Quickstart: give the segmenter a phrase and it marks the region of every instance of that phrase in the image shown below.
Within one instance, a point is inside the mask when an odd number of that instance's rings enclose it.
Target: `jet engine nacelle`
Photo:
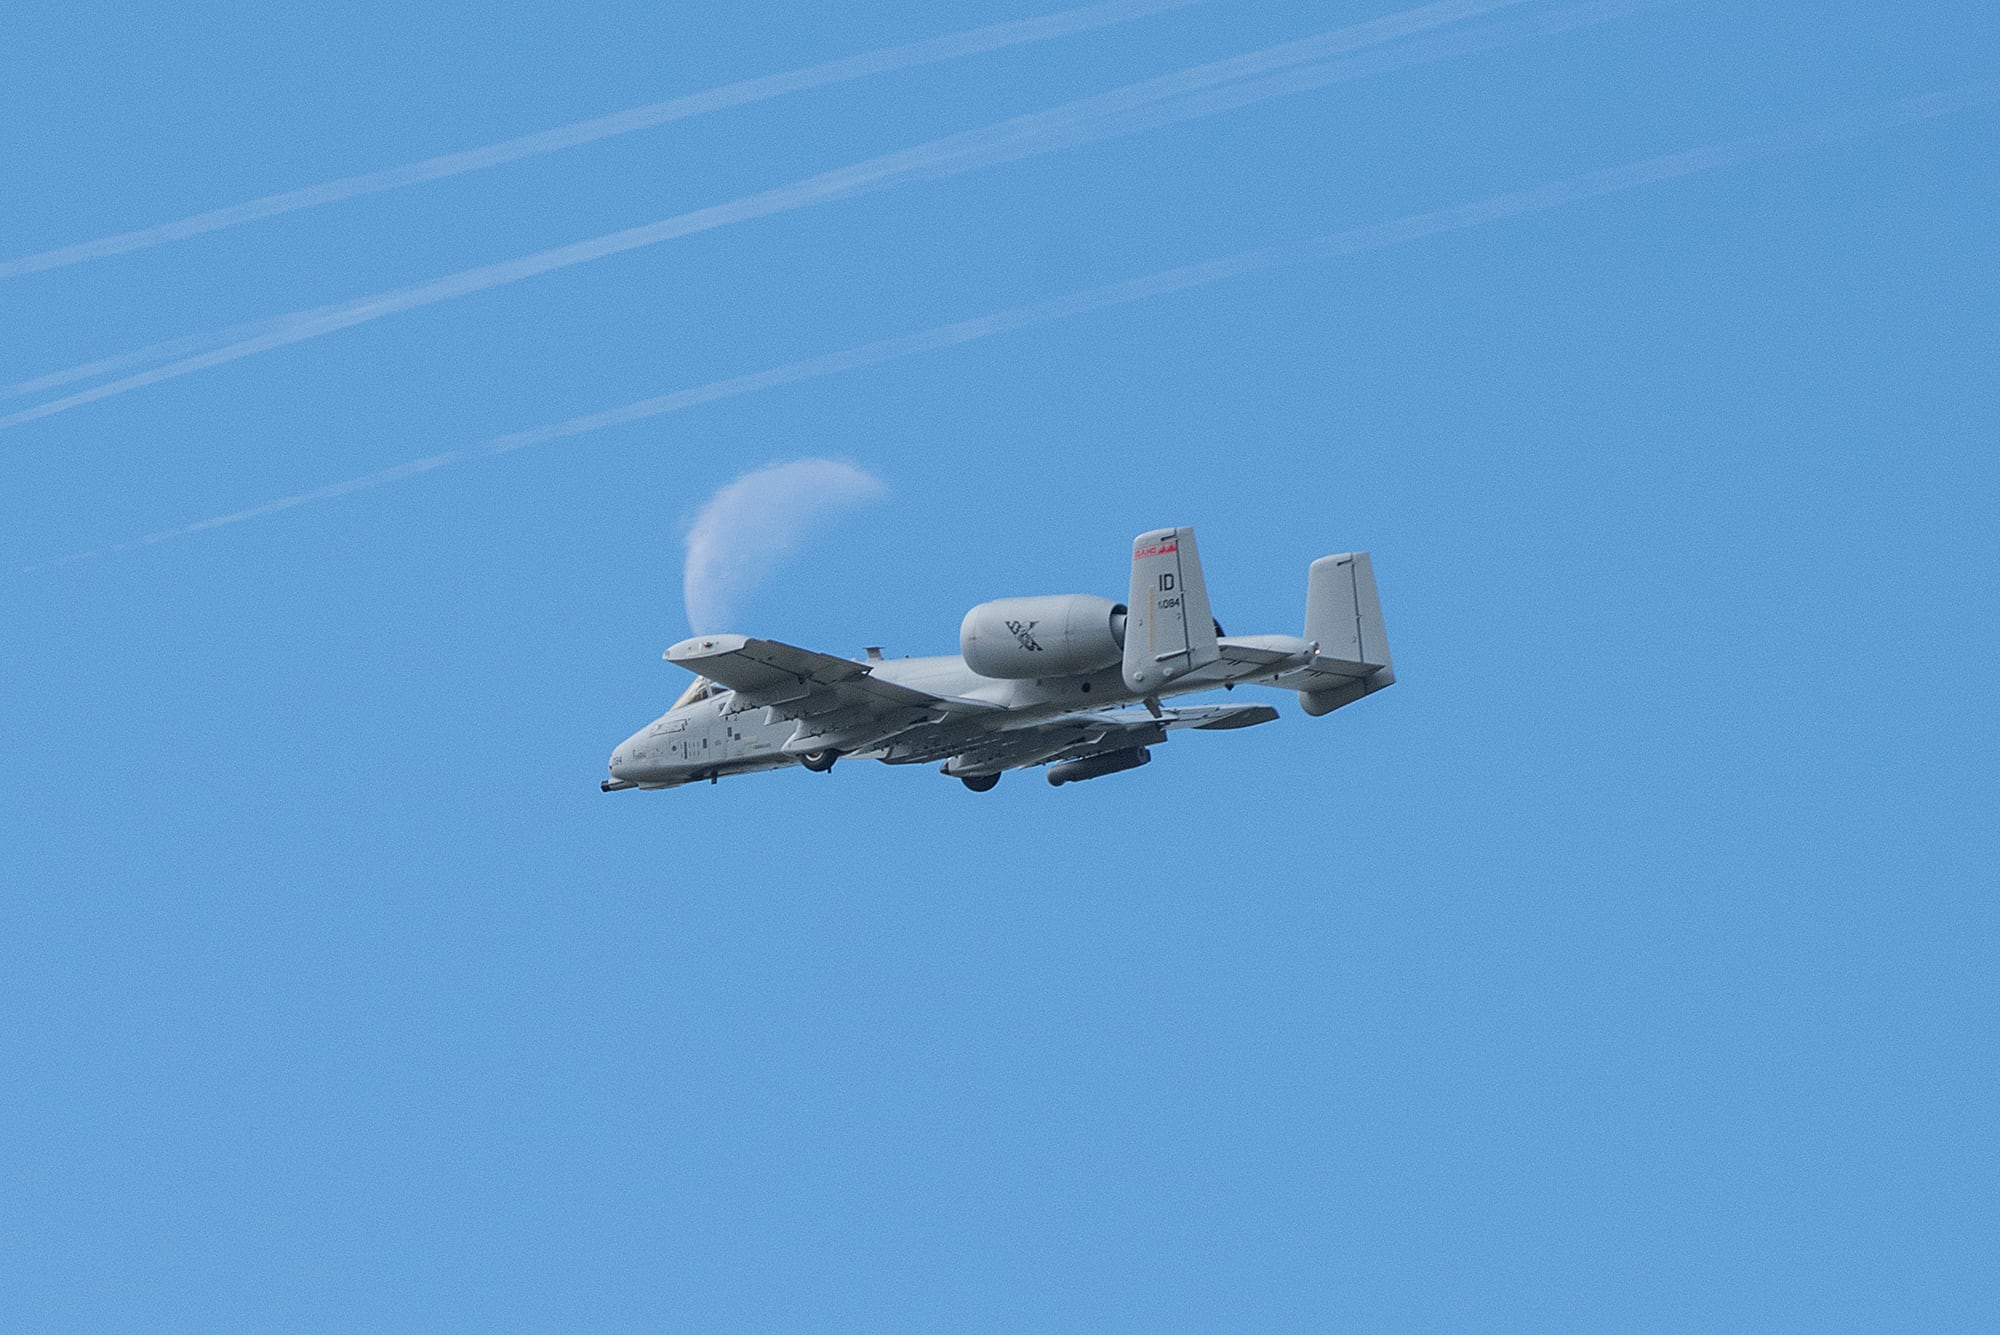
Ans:
[[[991,678],[1024,679],[1087,674],[1116,666],[1122,661],[1126,606],[1098,596],[1074,594],[993,600],[974,607],[962,621],[960,645],[963,659],[976,674]]]

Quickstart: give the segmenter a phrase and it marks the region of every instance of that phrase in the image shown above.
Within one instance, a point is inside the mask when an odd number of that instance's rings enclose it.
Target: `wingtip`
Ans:
[[[663,659],[672,662],[690,661],[740,650],[748,643],[748,637],[734,634],[710,634],[691,637],[668,647],[663,653]]]

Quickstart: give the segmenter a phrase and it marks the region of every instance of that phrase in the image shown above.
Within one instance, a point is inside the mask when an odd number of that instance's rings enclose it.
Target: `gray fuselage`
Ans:
[[[1004,680],[974,673],[958,655],[868,661],[873,677],[963,705],[961,710],[943,711],[852,755],[898,765],[935,760],[980,736],[1078,710],[1134,704],[1146,697],[1129,689],[1117,664],[1083,675]],[[617,746],[609,760],[612,779],[646,788],[667,787],[728,775],[782,768],[801,763],[801,753],[794,744],[799,724],[759,706],[740,705],[736,693],[716,685],[708,695],[680,704]],[[1265,684],[1311,660],[1313,645],[1294,635],[1227,637],[1221,643],[1283,655],[1279,661],[1254,666],[1217,662],[1165,685],[1157,696],[1176,696],[1245,682]]]

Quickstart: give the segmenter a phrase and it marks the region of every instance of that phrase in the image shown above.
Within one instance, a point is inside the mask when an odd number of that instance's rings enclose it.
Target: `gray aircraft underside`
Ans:
[[[823,772],[844,756],[895,764],[933,763],[977,792],[989,790],[1004,770],[1047,764],[1052,785],[1137,768],[1173,729],[1227,730],[1271,721],[1279,712],[1262,703],[1163,706],[1162,698],[1247,683],[1296,691],[1306,713],[1321,716],[1395,682],[1369,554],[1323,556],[1309,567],[1305,635],[1226,636],[1212,617],[1192,528],[1157,529],[1135,538],[1128,603],[1083,594],[1001,599],[976,606],[963,620],[958,656],[852,660],[740,635],[699,635],[668,648],[663,657],[699,675],[671,710],[615,748],[603,790],[653,789],[796,765]]]

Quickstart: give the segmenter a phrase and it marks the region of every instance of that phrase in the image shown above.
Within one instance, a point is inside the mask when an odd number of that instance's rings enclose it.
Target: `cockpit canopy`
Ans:
[[[704,677],[697,677],[673,704],[672,708],[677,709],[703,701],[726,692],[728,688],[719,685]]]

